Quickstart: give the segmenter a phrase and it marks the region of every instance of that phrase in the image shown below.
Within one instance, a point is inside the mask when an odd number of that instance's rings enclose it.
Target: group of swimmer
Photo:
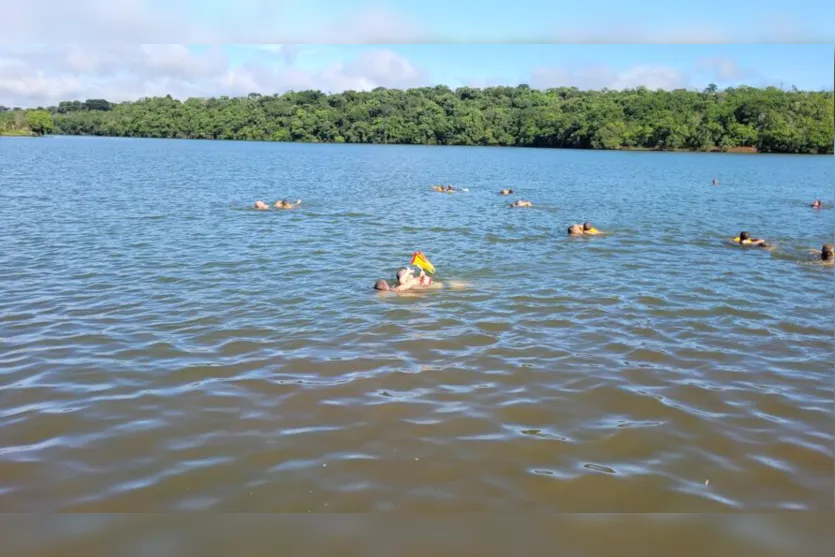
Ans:
[[[730,242],[743,246],[759,247],[769,249],[774,247],[764,239],[756,238],[752,238],[749,232],[743,231]],[[835,257],[833,257],[833,244],[827,244],[823,245],[820,251],[816,250],[810,250],[811,253],[819,254],[820,260],[824,265],[832,265],[835,261]],[[820,199],[815,199],[809,206],[815,209],[821,209],[823,205]]]
[[[587,221],[582,224],[583,225],[575,224],[571,225],[568,229],[568,234],[573,236],[588,235],[596,235],[604,233],[594,227],[591,222]]]
[[[383,279],[377,280],[374,285],[374,290],[398,293],[426,289],[444,288],[444,284],[433,280],[422,268],[417,275],[411,267],[402,267],[397,272],[392,284]],[[582,225],[576,224],[571,225],[568,230],[569,235],[577,236],[602,234],[603,232],[595,228],[590,221],[586,221]],[[525,200],[518,200],[510,204],[511,207],[532,207],[532,202]],[[439,192],[446,192],[457,191],[450,185],[448,186],[432,186],[433,190]],[[514,190],[506,188],[500,191],[500,195],[511,195]],[[455,283],[451,285],[452,289],[456,287]]]
[[[417,276],[411,266],[398,269],[392,286],[384,279],[377,280],[374,285],[374,289],[380,291],[401,292],[428,289],[444,288],[444,283],[435,281],[421,268]],[[730,242],[742,246],[759,247],[769,249],[774,247],[764,239],[758,238],[752,238],[749,232],[743,231]],[[569,236],[599,235],[604,233],[594,227],[591,222],[587,221],[582,224],[572,224],[567,231]],[[832,265],[835,260],[835,254],[833,250],[833,244],[824,244],[820,250],[810,250],[810,252],[818,254],[822,263],[826,265]],[[274,203],[273,207],[277,209],[294,209],[302,203],[301,198],[294,203],[284,199]],[[458,191],[451,185],[434,185],[433,190],[439,192],[453,192]],[[510,207],[532,207],[532,202],[525,200],[518,200],[510,204]],[[259,199],[254,205],[255,210],[269,210],[271,207]],[[815,199],[809,206],[815,209],[820,209],[824,206],[820,199]],[[500,196],[513,194],[513,190],[506,188],[499,191]],[[713,186],[718,185],[718,181],[714,179]]]
[[[402,267],[396,274],[395,280],[396,284],[391,287],[386,280],[380,279],[376,281],[374,286],[375,290],[400,292],[422,288],[443,288],[443,283],[437,282],[427,275],[422,268],[417,277],[411,267]]]
[[[524,207],[531,207],[533,206],[531,202],[527,200],[518,200],[509,204],[511,208]],[[510,195],[514,193],[512,189],[505,188],[499,191],[499,195]]]
[[[432,188],[435,192],[450,193],[458,191],[451,185],[444,186],[440,185],[434,185]],[[518,200],[510,203],[510,208],[523,207],[532,207],[532,203],[527,200]],[[513,190],[505,188],[498,193],[501,195],[508,195],[513,194]],[[466,189],[462,191],[467,191]]]
[[[302,203],[302,199],[298,199],[294,204],[284,198],[284,200],[276,201],[274,205],[275,209],[293,209],[297,207]],[[254,209],[259,210],[269,210],[270,206],[260,200],[257,200],[254,205]]]
[[[734,243],[743,246],[761,247],[768,249],[772,248],[773,246],[763,239],[755,238],[751,238],[750,233],[746,231],[743,231],[731,241]],[[810,250],[811,253],[819,254],[820,258],[820,261],[827,265],[832,265],[835,260],[833,257],[833,244],[824,244],[820,250]]]

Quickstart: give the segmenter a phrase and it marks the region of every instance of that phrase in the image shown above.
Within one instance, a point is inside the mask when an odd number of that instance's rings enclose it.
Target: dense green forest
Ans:
[[[0,134],[21,132],[138,137],[407,144],[513,146],[592,149],[743,150],[773,153],[833,154],[833,92],[786,91],[772,87],[762,89],[745,86],[720,90],[713,84],[703,91],[651,91],[645,88],[620,91],[583,91],[573,88],[537,90],[521,84],[517,87],[463,88],[453,90],[445,86],[399,90],[379,88],[366,92],[349,91],[337,94],[303,91],[270,96],[253,93],[245,97],[191,98],[183,102],[168,96],[115,104],[103,99],[60,102],[58,106],[29,110],[0,108]]]

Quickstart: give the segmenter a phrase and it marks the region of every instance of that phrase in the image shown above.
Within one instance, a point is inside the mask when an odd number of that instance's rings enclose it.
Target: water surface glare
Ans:
[[[206,510],[236,512],[497,511],[642,512],[831,510],[833,505],[833,269],[814,263],[807,251],[833,241],[833,211],[807,207],[817,195],[832,206],[832,157],[598,152],[491,148],[324,145],[57,137],[0,139],[0,441],[0,511],[9,512],[69,511],[110,513]],[[470,286],[397,297],[371,291],[374,279],[391,277],[419,249],[437,266],[436,280]],[[734,248],[723,242],[743,229],[774,242],[776,251]],[[270,203],[283,198],[304,200],[298,210],[261,212],[247,208],[258,198]],[[588,219],[608,235],[576,239],[565,236],[567,225]],[[430,190],[431,183],[453,184],[468,191],[444,195]],[[510,200],[531,199],[532,208],[509,209]],[[504,186],[516,190],[510,198],[496,195]]]

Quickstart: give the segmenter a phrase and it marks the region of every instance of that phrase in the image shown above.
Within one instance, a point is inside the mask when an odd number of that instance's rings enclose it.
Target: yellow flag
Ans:
[[[429,273],[435,273],[435,268],[424,255],[422,252],[418,251],[414,252],[411,264],[419,267]]]

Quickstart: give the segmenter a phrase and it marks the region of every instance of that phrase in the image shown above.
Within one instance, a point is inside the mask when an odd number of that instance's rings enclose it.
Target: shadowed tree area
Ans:
[[[833,154],[833,92],[741,87],[719,90],[713,83],[703,91],[653,91],[643,88],[620,91],[582,91],[575,88],[536,90],[527,86],[453,89],[443,86],[398,90],[379,88],[366,92],[348,91],[334,95],[316,91],[289,92],[281,95],[251,94],[245,97],[192,98],[182,102],[169,96],[115,104],[102,99],[63,102],[47,109],[53,121],[54,133],[74,135],[284,141],[301,142],[511,146],[592,149],[645,149],[711,151],[744,150],[771,153]],[[25,129],[30,118],[18,118],[20,110],[0,111],[0,132]],[[46,122],[38,116],[38,129],[45,130]]]

